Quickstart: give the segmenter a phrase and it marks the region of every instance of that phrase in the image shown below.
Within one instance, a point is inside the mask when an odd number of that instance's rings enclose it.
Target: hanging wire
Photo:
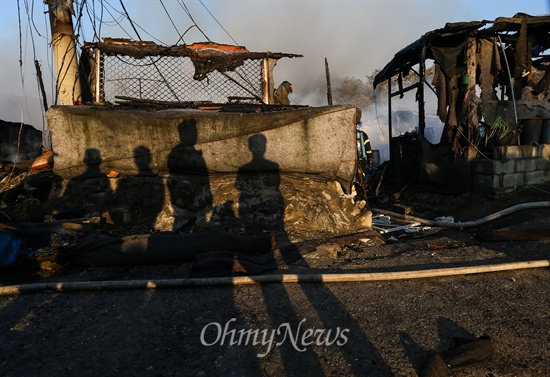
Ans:
[[[94,27],[94,31],[96,36],[96,40],[100,42],[101,30],[101,25],[112,26],[116,26],[122,30],[126,35],[129,39],[133,39],[131,33],[126,30],[122,25],[122,21],[126,19],[130,24],[135,31],[140,41],[142,40],[137,32],[137,28],[138,29],[159,43],[164,44],[165,43],[151,34],[137,23],[131,19],[127,13],[122,12],[115,7],[106,0],[100,0],[101,4],[101,18],[98,18],[95,14],[95,9],[92,10],[95,20],[99,22],[99,27]],[[112,19],[112,21],[105,21],[103,18],[103,11],[107,12]],[[113,13],[118,13],[118,16],[117,16]],[[100,29],[97,32],[96,29]]]
[[[30,34],[31,38],[32,47],[33,55],[33,60],[35,65],[36,71],[36,75],[38,94],[38,98],[43,102],[43,108],[41,108],[42,130],[42,142],[44,145],[45,135],[45,131],[46,126],[45,121],[45,112],[47,109],[47,100],[45,91],[43,86],[41,73],[40,68],[40,64],[37,57],[36,47],[36,43],[34,37],[33,29],[29,26],[28,30]],[[36,29],[32,15],[34,12],[34,2],[32,2],[30,7],[28,0],[25,0],[25,6],[27,17],[28,25],[33,25]]]
[[[164,76],[161,71],[158,67],[156,63],[153,62],[153,65],[162,79],[162,80],[170,91],[176,100],[179,101],[179,98],[177,94],[173,89],[168,81]],[[119,0],[121,5],[123,8],[125,14],[133,29],[140,41],[142,41],[141,37],[138,32],[137,30],[124,5],[123,0]]]
[[[183,39],[183,35],[181,34],[176,26],[162,0],[160,0],[160,2],[164,10],[173,26],[176,31],[176,32],[178,35],[179,36],[178,41]]]
[[[101,6],[101,16],[99,17],[95,15],[95,9],[91,11],[93,11],[93,15],[96,21],[99,21],[100,25],[114,26],[118,26],[122,28],[124,32],[128,34],[129,37],[131,37],[121,25],[122,20],[126,17],[117,9],[106,1],[100,0]],[[108,13],[112,20],[108,21],[103,20],[103,15],[104,11]],[[107,7],[110,7],[114,11],[119,14],[117,18]]]
[[[236,45],[240,45],[237,42],[229,33],[223,26],[210,11],[203,2],[204,1],[200,0],[199,1],[201,4],[206,10],[210,15],[224,31]]]
[[[46,50],[46,59],[48,70],[50,77],[55,77],[54,73],[53,62],[53,53],[52,49],[48,48]],[[43,15],[44,25],[49,25],[49,15],[47,11],[48,6],[44,3],[44,9]],[[55,80],[50,80],[50,97],[55,98],[55,91],[56,85]],[[52,41],[51,40],[51,33],[50,36],[46,37],[48,45],[50,45]]]
[[[195,21],[186,5],[182,0],[178,0],[178,3],[182,8],[188,16],[194,25],[202,34],[207,40],[208,42],[212,42],[211,40],[198,25]]]
[[[43,37],[39,30],[38,29],[34,21],[34,17],[32,18],[31,18],[29,22],[31,23],[35,31],[38,35],[38,36]],[[34,14],[34,2],[32,2],[31,13],[32,14]]]
[[[130,17],[128,13],[124,4],[123,0],[119,0],[125,15],[127,19],[139,40],[142,41],[142,39],[134,24],[133,20]]]
[[[7,180],[6,180],[4,188],[7,187],[10,183],[15,171],[15,163],[18,157],[20,146],[20,140],[24,122],[23,106],[24,90],[24,76],[23,53],[23,46],[22,25],[20,4],[20,0],[17,0],[18,19],[19,33],[19,60],[20,72],[22,87],[21,91],[20,112],[21,121],[18,136],[18,141],[17,146],[16,153],[12,167],[11,171]]]

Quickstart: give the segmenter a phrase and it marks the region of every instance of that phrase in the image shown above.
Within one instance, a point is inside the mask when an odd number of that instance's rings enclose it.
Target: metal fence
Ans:
[[[234,71],[222,72],[216,71],[209,73],[205,79],[198,81],[193,79],[195,68],[190,58],[186,57],[154,56],[141,59],[121,55],[113,56],[102,54],[100,67],[100,91],[103,96],[102,100],[115,103],[117,96],[122,96],[142,99],[162,101],[210,101],[216,103],[225,103],[235,99],[262,99],[261,69],[262,61],[255,59],[248,59]]]

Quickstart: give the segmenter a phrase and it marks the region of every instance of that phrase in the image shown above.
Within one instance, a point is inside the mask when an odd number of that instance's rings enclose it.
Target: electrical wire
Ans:
[[[139,40],[142,41],[142,39],[134,24],[133,20],[130,17],[128,13],[124,4],[123,0],[119,0],[125,15],[127,19]]]
[[[171,17],[165,5],[164,4],[163,0],[159,0],[165,12],[177,33],[179,37],[178,40],[184,39],[183,38],[183,36],[179,31]]]
[[[195,21],[186,5],[185,4],[182,0],[178,0],[178,4],[181,6],[184,11],[188,16],[193,23],[194,25],[202,34],[207,40],[208,42],[212,42],[211,40],[198,25]]]
[[[210,15],[217,23],[230,38],[236,45],[240,45],[237,42],[231,35],[216,18],[210,11],[203,2],[204,1],[200,0],[199,1],[201,4],[206,10]]]

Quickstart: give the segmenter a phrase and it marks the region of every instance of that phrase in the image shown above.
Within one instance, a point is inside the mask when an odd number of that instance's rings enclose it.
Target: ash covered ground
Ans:
[[[411,376],[422,375],[428,359],[435,354],[444,355],[459,346],[485,336],[490,338],[493,349],[490,357],[444,372],[454,376],[546,376],[550,371],[549,303],[550,273],[548,267],[501,272],[406,280],[365,282],[262,284],[213,287],[207,285],[188,288],[84,291],[63,293],[45,292],[0,297],[1,350],[0,373],[7,376],[97,375],[180,376],[255,376],[304,375]],[[371,232],[325,239],[301,259],[266,274],[318,274],[403,271],[549,259],[549,209],[537,209],[515,213],[473,229],[432,229],[422,234],[395,233],[397,241],[385,242]],[[84,267],[65,265],[60,268],[3,268],[0,279],[2,286],[28,283],[183,278],[189,276],[189,263],[144,266]],[[473,220],[519,203],[547,200],[550,186],[539,186],[545,192],[531,188],[519,189],[495,201],[471,193],[455,196],[436,195],[410,189],[403,191],[399,199],[421,217],[454,216],[457,221]],[[509,240],[503,235],[524,234],[525,228],[539,236]],[[488,240],[488,233],[506,228],[499,239]],[[256,342],[245,334],[257,334]]]

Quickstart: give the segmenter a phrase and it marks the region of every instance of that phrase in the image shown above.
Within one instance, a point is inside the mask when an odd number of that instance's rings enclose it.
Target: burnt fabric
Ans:
[[[495,59],[495,47],[494,49],[495,41],[493,40],[480,39],[480,52],[478,58],[478,65],[480,69],[480,73],[479,77],[481,90],[481,100],[484,101],[496,100],[497,98],[496,94],[494,90],[495,84],[495,75],[500,64],[499,56],[498,52]]]
[[[464,44],[454,47],[429,47],[432,53],[436,62],[444,73],[446,77],[446,101],[444,102],[448,107],[448,114],[445,120],[441,120],[452,126],[456,126],[458,123],[456,111],[456,103],[458,99],[458,78],[465,72],[466,68],[464,50]],[[441,118],[443,105],[440,101],[438,108],[438,114]]]
[[[464,53],[464,43],[455,47],[429,47],[434,57],[434,59],[441,67],[448,77],[452,77],[465,71],[467,67],[466,68]]]
[[[434,77],[432,83],[434,86],[437,93],[438,103],[437,114],[442,123],[446,123],[447,113],[447,80],[439,64],[436,63]]]

